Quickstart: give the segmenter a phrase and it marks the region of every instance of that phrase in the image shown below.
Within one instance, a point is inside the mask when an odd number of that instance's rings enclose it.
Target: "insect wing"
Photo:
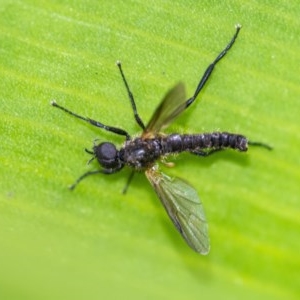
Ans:
[[[162,129],[167,127],[186,107],[186,98],[184,84],[180,82],[175,86],[166,94],[161,103],[157,108],[147,126],[144,133],[145,136],[153,134],[154,135],[160,132]]]
[[[184,181],[178,178],[171,178],[159,172],[153,168],[146,171],[146,175],[166,210],[170,218],[175,226],[187,243],[194,251],[204,255],[208,253],[210,248],[210,245],[208,233],[208,228],[202,204],[194,188]]]

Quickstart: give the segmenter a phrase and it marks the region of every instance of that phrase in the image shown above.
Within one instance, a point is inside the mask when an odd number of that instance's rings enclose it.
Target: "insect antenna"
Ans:
[[[94,152],[86,148],[85,147],[85,152],[87,152],[89,154],[94,155]]]

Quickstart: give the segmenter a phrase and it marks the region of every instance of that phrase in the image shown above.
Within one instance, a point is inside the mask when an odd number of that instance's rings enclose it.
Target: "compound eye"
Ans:
[[[112,169],[116,168],[119,164],[118,159],[118,152],[114,144],[106,142],[98,145],[94,147],[94,152],[97,159],[102,166],[107,169]]]
[[[104,159],[114,159],[116,156],[117,152],[116,147],[111,143],[109,143],[105,142],[107,143],[102,143],[99,145],[98,146],[98,152],[101,158],[102,157]]]

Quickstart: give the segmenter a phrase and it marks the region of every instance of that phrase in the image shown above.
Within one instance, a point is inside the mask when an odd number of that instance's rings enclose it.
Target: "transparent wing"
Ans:
[[[150,133],[150,135],[154,135],[160,132],[162,129],[167,127],[186,107],[186,98],[184,84],[180,82],[175,86],[166,94],[161,103],[157,108],[145,129],[144,133],[147,137]]]
[[[190,247],[197,252],[204,255],[208,253],[210,248],[210,245],[208,233],[208,228],[202,204],[194,188],[184,181],[178,178],[171,178],[162,173],[158,172],[154,167],[147,170],[146,175],[166,210],[170,218],[177,229]]]

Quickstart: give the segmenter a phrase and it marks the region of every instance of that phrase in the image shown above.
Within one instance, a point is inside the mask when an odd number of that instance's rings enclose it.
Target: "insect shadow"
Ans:
[[[192,97],[186,98],[184,83],[178,83],[166,94],[146,126],[138,113],[134,98],[126,79],[120,62],[117,63],[123,82],[126,88],[136,122],[142,130],[141,136],[133,139],[128,132],[120,128],[107,125],[95,120],[79,115],[52,101],[52,105],[75,117],[107,131],[125,137],[125,141],[121,148],[117,149],[113,143],[95,141],[92,150],[85,149],[92,157],[90,161],[96,159],[102,168],[97,170],[89,171],[80,176],[69,189],[74,189],[80,181],[89,176],[100,173],[107,175],[117,173],[125,166],[133,168],[123,192],[125,193],[136,171],[144,171],[147,178],[151,184],[174,225],[189,246],[196,252],[204,255],[209,252],[210,246],[207,223],[202,204],[195,189],[185,181],[176,177],[172,178],[159,171],[157,163],[158,159],[168,167],[174,164],[166,161],[167,155],[187,152],[196,156],[206,157],[226,149],[232,149],[244,152],[248,150],[248,145],[264,147],[270,151],[271,147],[264,143],[249,141],[245,136],[236,133],[218,132],[195,134],[181,134],[175,133],[167,135],[162,132],[170,123],[193,103],[211,75],[216,65],[227,53],[234,43],[239,33],[241,26],[237,24],[235,34],[227,45],[207,68],[200,80]]]

